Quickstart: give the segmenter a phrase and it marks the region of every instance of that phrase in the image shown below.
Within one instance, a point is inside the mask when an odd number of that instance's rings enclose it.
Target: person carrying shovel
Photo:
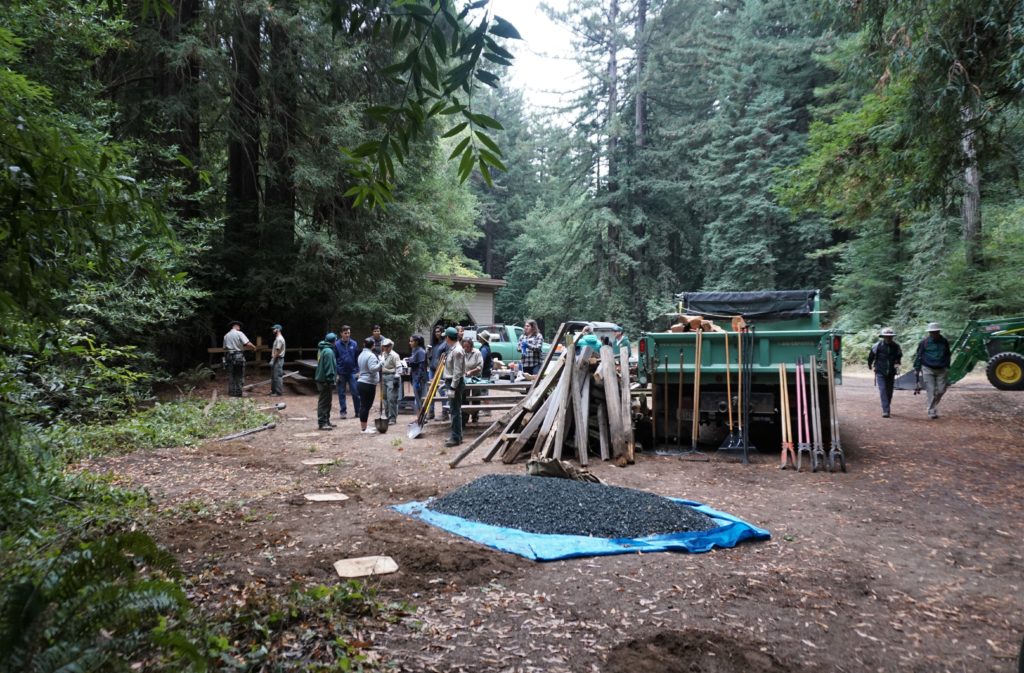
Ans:
[[[891,402],[893,394],[895,378],[899,368],[903,354],[900,345],[894,341],[895,333],[891,328],[887,327],[879,332],[880,340],[870,348],[867,360],[867,367],[874,370],[875,380],[879,392],[883,418],[889,418],[891,414]]]

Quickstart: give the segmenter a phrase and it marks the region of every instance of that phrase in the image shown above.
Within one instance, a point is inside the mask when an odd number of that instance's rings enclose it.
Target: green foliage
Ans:
[[[295,587],[285,596],[258,594],[250,597],[244,605],[233,607],[228,614],[220,614],[217,623],[204,628],[207,658],[224,670],[253,670],[338,672],[378,670],[380,661],[366,652],[351,625],[357,620],[366,616],[381,620],[394,620],[408,613],[412,608],[403,604],[380,602],[373,588],[353,580],[330,586],[319,585],[305,589]]]
[[[150,537],[140,532],[116,534],[75,544],[59,554],[30,563],[28,569],[13,581],[8,575],[0,607],[0,667],[5,670],[44,671],[77,670],[130,670],[130,662],[142,658],[188,656],[199,663],[199,651],[185,639],[169,637],[169,633],[156,631],[162,620],[183,613],[188,605],[184,592],[171,580],[177,571],[173,557],[158,548]]]
[[[158,403],[154,408],[136,413],[109,424],[78,425],[69,423],[55,428],[49,438],[70,457],[75,457],[113,452],[118,453],[149,449],[192,445],[203,439],[225,435],[242,430],[260,426],[270,421],[272,417],[258,411],[256,405],[248,400],[221,400],[210,405],[199,399],[188,398],[173,402]]]

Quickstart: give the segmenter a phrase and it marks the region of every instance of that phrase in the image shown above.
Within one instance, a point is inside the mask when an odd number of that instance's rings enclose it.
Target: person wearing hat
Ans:
[[[880,340],[874,344],[868,353],[867,364],[868,368],[874,370],[876,385],[879,390],[882,412],[882,417],[889,418],[891,413],[891,403],[894,387],[894,383],[902,357],[902,350],[899,344],[894,341],[895,333],[891,328],[885,327],[879,333]]]
[[[393,425],[397,422],[398,404],[398,387],[401,383],[401,377],[398,370],[402,359],[394,350],[394,342],[388,338],[383,338],[381,342],[382,353],[380,358],[385,398],[382,402],[385,406],[389,425]]]
[[[330,421],[331,404],[337,376],[335,352],[334,347],[337,337],[335,333],[329,332],[318,345],[317,365],[314,377],[318,391],[317,415],[319,431],[331,431],[335,427]]]
[[[282,334],[282,326],[279,324],[274,324],[271,328],[274,334],[274,338],[271,356],[271,396],[283,396],[283,366],[286,347],[285,339]]]
[[[930,419],[938,419],[937,406],[947,388],[947,375],[951,360],[951,349],[948,340],[942,336],[939,323],[932,322],[927,325],[927,335],[918,345],[914,362],[914,369],[921,374],[927,396],[927,412]]]
[[[448,340],[445,331],[439,324],[435,329],[434,339],[429,354],[429,363],[428,378],[433,379],[440,365],[440,358],[449,352]],[[447,421],[448,415],[447,391],[445,386],[438,386],[438,390],[435,394],[435,398],[441,398],[442,412],[443,412],[442,419]],[[428,420],[434,420],[436,399],[431,401],[430,407],[428,411]]]
[[[482,359],[482,369],[480,375],[481,378],[488,380],[492,377],[492,354],[490,346],[491,335],[488,331],[484,330],[477,334],[477,340],[481,343],[479,351]]]
[[[245,374],[245,359],[243,349],[255,350],[256,346],[251,343],[246,335],[241,331],[242,325],[241,321],[234,320],[229,322],[229,330],[223,338],[224,362],[229,374],[228,395],[232,397],[242,397]]]
[[[623,327],[616,325],[613,329],[614,335],[614,339],[612,344],[614,353],[616,359],[620,358],[620,349],[624,346],[627,350],[627,362],[631,355],[631,344],[629,338],[625,336]]]
[[[462,440],[463,419],[461,411],[463,395],[465,391],[466,361],[464,348],[459,347],[457,328],[449,327],[445,331],[447,350],[447,356],[445,361],[444,378],[449,389],[449,408],[451,431],[449,440],[445,444],[446,448],[461,444]]]

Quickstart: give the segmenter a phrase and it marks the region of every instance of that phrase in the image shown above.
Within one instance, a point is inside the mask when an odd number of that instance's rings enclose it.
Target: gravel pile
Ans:
[[[489,475],[480,478],[430,503],[429,510],[487,524],[543,534],[563,534],[610,538],[628,538],[670,533],[708,530],[717,526],[711,518],[690,508],[663,497],[638,490],[557,478],[522,476]]]

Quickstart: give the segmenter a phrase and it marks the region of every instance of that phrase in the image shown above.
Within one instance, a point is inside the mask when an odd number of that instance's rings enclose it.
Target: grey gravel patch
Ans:
[[[426,508],[436,512],[456,516],[486,524],[517,529],[532,533],[580,535],[605,538],[630,538],[661,534],[710,530],[718,525],[708,516],[667,498],[639,490],[564,479],[526,476],[489,475],[480,478],[430,503]]]

